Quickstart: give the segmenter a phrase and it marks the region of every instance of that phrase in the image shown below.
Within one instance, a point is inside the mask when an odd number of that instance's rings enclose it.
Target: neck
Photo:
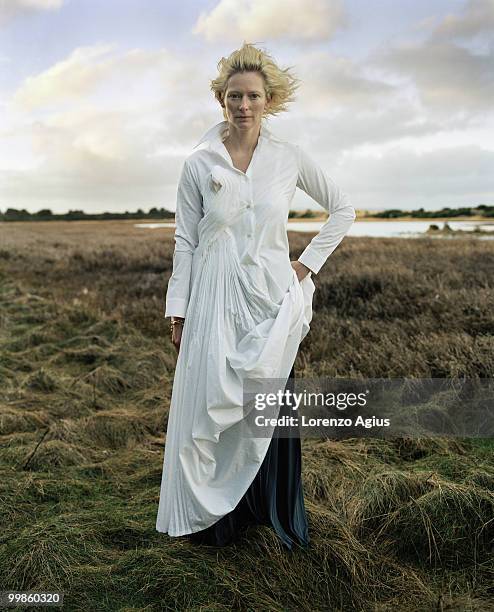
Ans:
[[[224,144],[228,144],[233,150],[244,151],[253,151],[257,144],[260,133],[260,124],[256,125],[249,129],[239,129],[229,121],[228,126],[228,134],[224,141]]]

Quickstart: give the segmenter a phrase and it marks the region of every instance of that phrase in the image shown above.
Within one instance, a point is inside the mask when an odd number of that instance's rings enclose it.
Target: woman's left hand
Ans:
[[[299,261],[297,260],[291,262],[292,267],[295,271],[297,275],[299,282],[308,275],[311,270]]]

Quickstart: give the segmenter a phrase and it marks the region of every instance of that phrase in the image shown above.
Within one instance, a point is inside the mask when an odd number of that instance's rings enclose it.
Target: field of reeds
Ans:
[[[168,411],[176,357],[164,315],[164,298],[172,264],[173,232],[167,229],[147,230],[134,228],[132,221],[5,223],[0,225],[0,515],[0,590],[64,591],[66,610],[325,611],[332,610],[494,610],[494,442],[490,439],[389,439],[303,440],[303,478],[311,541],[309,550],[285,551],[270,527],[254,526],[232,547],[216,549],[158,533],[155,528]],[[297,377],[492,377],[494,373],[494,242],[464,238],[455,240],[347,238],[315,278],[313,329],[302,344],[295,366]],[[310,240],[310,234],[289,234],[293,260]]]

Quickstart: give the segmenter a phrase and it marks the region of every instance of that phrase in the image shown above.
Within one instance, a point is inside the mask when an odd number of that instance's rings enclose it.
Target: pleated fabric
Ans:
[[[224,516],[212,526],[187,536],[193,543],[222,547],[232,544],[238,540],[248,525],[268,525],[273,528],[284,546],[290,550],[297,546],[307,547],[310,542],[301,475],[301,445],[298,426],[290,428],[290,437],[285,437],[288,428],[276,426],[267,453],[257,474],[246,492],[234,510]],[[284,403],[280,405],[279,417],[292,415],[291,407]],[[285,388],[292,390],[295,377],[293,366]]]

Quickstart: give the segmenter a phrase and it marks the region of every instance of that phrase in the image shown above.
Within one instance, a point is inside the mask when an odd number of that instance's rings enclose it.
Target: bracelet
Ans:
[[[176,325],[180,325],[183,326],[184,322],[184,320],[179,319],[177,320],[171,321],[170,326],[170,331],[173,335],[174,326]]]

